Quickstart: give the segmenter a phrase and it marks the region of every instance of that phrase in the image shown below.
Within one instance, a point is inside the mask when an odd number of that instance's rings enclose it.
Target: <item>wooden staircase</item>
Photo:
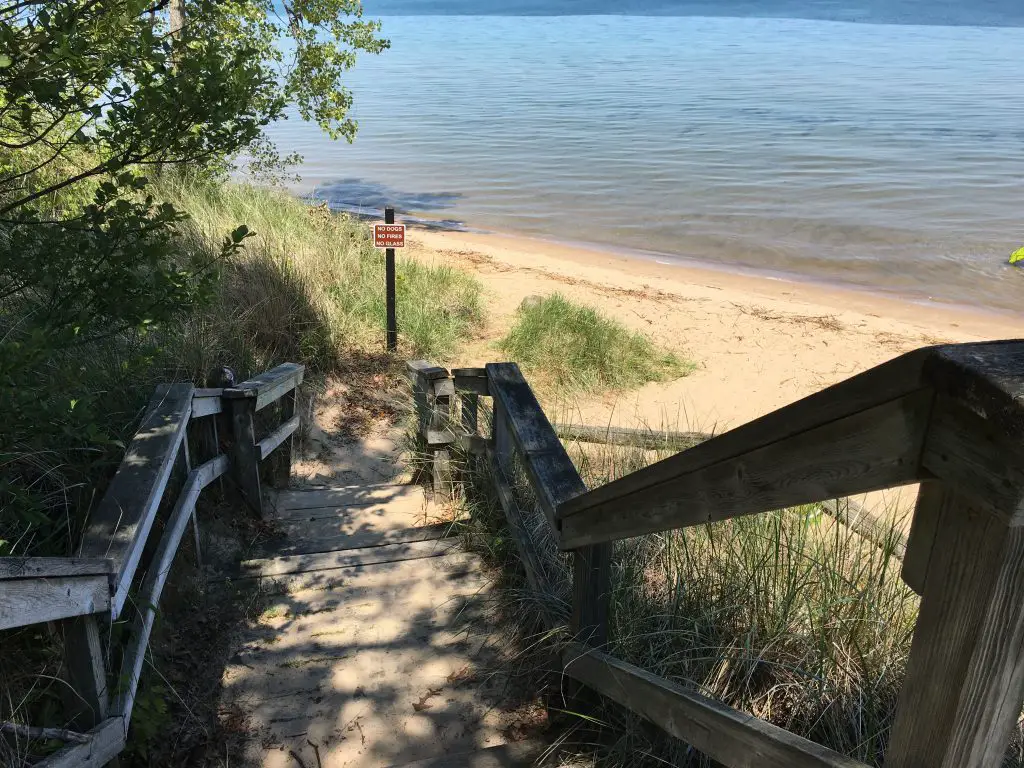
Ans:
[[[270,768],[415,765],[488,767],[530,764],[538,751],[530,744],[506,745],[500,701],[502,679],[483,673],[493,648],[472,630],[484,609],[488,582],[477,557],[462,550],[450,524],[431,521],[431,505],[417,486],[377,485],[280,492],[272,515],[282,534],[263,545],[262,558],[243,562],[243,575],[259,579],[267,598],[261,618],[247,630],[223,677],[227,702],[243,711],[255,733],[245,763]]]

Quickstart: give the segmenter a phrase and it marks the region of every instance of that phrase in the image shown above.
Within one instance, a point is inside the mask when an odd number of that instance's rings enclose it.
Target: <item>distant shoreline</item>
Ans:
[[[754,267],[740,264],[718,263],[695,257],[644,250],[608,244],[584,242],[472,228],[467,226],[457,228],[423,226],[420,222],[430,220],[411,216],[410,229],[444,234],[476,236],[517,243],[524,247],[557,254],[559,258],[584,259],[588,256],[601,256],[620,261],[635,261],[650,265],[652,275],[664,276],[659,269],[687,271],[705,275],[737,277],[759,282],[767,281],[806,287],[813,292],[826,292],[851,295],[854,300],[858,297],[946,312],[974,315],[1001,323],[1015,320],[1024,322],[1024,310],[1018,311],[998,307],[978,306],[928,297],[924,295],[889,291],[877,286],[869,286],[811,276],[788,271]],[[1024,298],[1024,269],[1021,269],[1021,291]],[[377,215],[367,215],[363,217],[374,221]],[[399,214],[400,221],[406,218]]]

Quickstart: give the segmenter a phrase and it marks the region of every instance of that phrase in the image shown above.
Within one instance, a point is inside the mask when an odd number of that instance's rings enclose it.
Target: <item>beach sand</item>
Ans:
[[[653,260],[507,235],[410,230],[405,255],[425,262],[450,264],[474,273],[486,288],[487,323],[484,332],[448,364],[472,366],[503,359],[493,343],[505,333],[525,296],[558,293],[595,307],[696,363],[696,371],[673,382],[650,384],[633,392],[559,402],[543,398],[553,418],[587,424],[722,432],[922,345],[1024,337],[1024,315],[1019,317],[936,304],[918,303],[852,290],[696,266],[659,263]],[[872,498],[871,506],[897,503],[903,508],[915,493]]]

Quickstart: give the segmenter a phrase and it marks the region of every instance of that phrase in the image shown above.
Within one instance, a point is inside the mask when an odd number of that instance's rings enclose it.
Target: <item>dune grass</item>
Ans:
[[[613,558],[611,638],[608,653],[871,765],[882,765],[918,611],[918,597],[900,580],[901,521],[895,511],[884,518],[880,540],[870,542],[811,505],[616,542]],[[541,611],[567,620],[571,604],[571,559],[557,549],[544,516],[537,509],[524,476],[514,478],[515,491],[526,518],[526,528],[542,558],[549,588],[538,594],[527,585],[503,515],[484,471],[470,472],[458,498],[468,508],[467,543],[503,572],[500,613],[533,634],[523,638],[524,655],[538,659],[533,684],[546,687],[561,708],[568,710],[566,748],[593,755],[596,746],[600,765],[630,767],[663,765],[711,767],[712,761],[613,703],[595,698],[592,709],[573,714],[578,704],[562,699],[566,681],[544,670],[543,653],[557,647],[567,636],[543,630]],[[566,447],[588,487],[596,487],[666,457],[672,452],[567,441]],[[1004,765],[1022,766],[1021,727],[1017,728]]]
[[[661,350],[642,334],[631,331],[618,321],[593,308],[575,303],[556,293],[525,304],[518,311],[514,325],[499,343],[500,350],[550,387],[587,392],[630,389],[650,382],[670,380],[688,374],[694,366],[670,351]]]
[[[164,195],[191,215],[186,239],[190,247],[208,250],[235,226],[244,222],[256,235],[248,239],[242,257],[223,267],[216,298],[205,310],[185,320],[175,344],[189,371],[206,371],[220,359],[242,360],[249,369],[260,369],[284,359],[298,360],[329,371],[354,350],[380,351],[386,326],[383,253],[372,246],[367,225],[347,216],[338,216],[277,191],[238,184],[218,185],[177,181],[163,184]],[[451,268],[430,266],[400,257],[397,266],[397,308],[401,356],[447,358],[470,333],[482,316],[480,285],[469,275]]]

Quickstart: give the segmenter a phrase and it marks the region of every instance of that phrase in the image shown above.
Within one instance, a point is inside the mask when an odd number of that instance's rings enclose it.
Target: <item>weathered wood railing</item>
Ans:
[[[304,366],[287,363],[253,379],[227,388],[199,389],[190,384],[159,385],[119,468],[84,532],[79,558],[0,558],[0,630],[56,620],[63,632],[69,693],[65,709],[76,730],[65,732],[67,746],[36,765],[48,768],[73,768],[104,765],[123,750],[141,672],[161,593],[189,521],[196,535],[196,556],[200,555],[195,507],[202,490],[224,474],[231,474],[246,503],[262,514],[260,463],[276,451],[271,480],[286,483],[291,463],[291,437],[300,422],[295,415],[295,389],[303,379]],[[168,500],[169,481],[177,466],[184,477],[140,584],[136,578],[159,510]],[[280,402],[280,425],[260,441],[255,440],[254,413],[275,402]],[[112,620],[125,616],[129,603],[133,609],[132,628],[124,648],[111,649],[107,641]],[[120,674],[113,675],[108,663],[114,649],[120,652]],[[7,731],[31,734],[33,728],[5,723]],[[221,453],[223,432],[229,451]]]
[[[885,757],[886,767],[993,768],[1001,763],[1024,700],[1024,340],[926,347],[902,356],[604,486],[588,491],[518,367],[508,362],[455,373],[453,389],[493,398],[492,432],[488,448],[496,485],[531,584],[543,590],[542,571],[527,537],[516,535],[523,521],[506,483],[515,456],[560,548],[573,553],[572,641],[563,653],[564,673],[628,708],[726,766],[803,766],[852,768],[863,764],[613,657],[601,650],[608,640],[611,546],[616,540],[853,495],[915,482],[922,483],[903,562],[902,579],[922,597],[903,688]]]

